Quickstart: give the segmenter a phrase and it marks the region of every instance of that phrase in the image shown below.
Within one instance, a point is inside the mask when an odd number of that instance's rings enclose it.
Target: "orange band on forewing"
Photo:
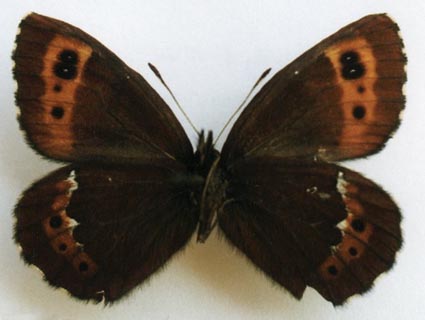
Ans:
[[[377,80],[376,61],[372,49],[366,39],[362,38],[355,38],[357,39],[343,41],[331,47],[324,52],[329,59],[336,71],[337,77],[337,81],[342,91],[342,97],[340,103],[343,113],[344,120],[341,135],[339,139],[339,145],[343,149],[343,153],[351,157],[360,156],[368,151],[376,148],[376,144],[382,143],[382,138],[370,135],[368,125],[376,119],[377,111],[377,98],[374,87]],[[343,53],[352,51],[356,52],[359,56],[359,60],[365,67],[365,74],[356,79],[348,79],[344,78],[341,71],[344,66],[340,60]],[[364,107],[365,114],[361,119],[357,119],[353,114],[355,107]],[[357,144],[362,144],[360,149]],[[368,145],[361,143],[372,143]]]
[[[47,45],[47,50],[43,58],[43,70],[41,75],[45,85],[44,95],[40,99],[42,105],[45,111],[41,119],[46,128],[44,139],[40,139],[39,143],[44,150],[50,150],[54,148],[56,154],[66,157],[72,150],[72,143],[74,138],[71,126],[73,111],[76,101],[76,92],[82,80],[83,71],[87,61],[92,53],[92,49],[84,43],[78,40],[58,35]],[[70,50],[75,51],[78,55],[78,61],[76,65],[77,70],[77,74],[75,78],[69,80],[58,77],[54,72],[55,66],[59,61],[58,57],[65,50]],[[53,108],[62,108],[64,114],[59,119],[52,116],[52,112]],[[60,90],[55,90],[55,88],[60,88]]]

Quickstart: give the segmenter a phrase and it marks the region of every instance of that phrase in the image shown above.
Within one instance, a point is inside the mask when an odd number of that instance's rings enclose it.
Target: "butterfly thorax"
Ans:
[[[201,176],[204,180],[203,181],[202,191],[198,196],[199,199],[196,199],[200,205],[199,208],[200,211],[197,242],[204,242],[208,237],[215,225],[215,217],[222,206],[225,198],[225,191],[227,184],[222,171],[218,166],[220,158],[219,152],[214,148],[212,131],[209,131],[206,140],[203,130],[199,136],[198,146],[194,156],[194,166],[193,171],[197,176]]]
[[[211,131],[209,131],[206,139],[203,129],[199,135],[197,148],[194,155],[194,159],[192,167],[190,169],[192,172],[205,178],[207,177],[214,163],[220,156],[218,151],[214,148],[213,139],[213,135]]]

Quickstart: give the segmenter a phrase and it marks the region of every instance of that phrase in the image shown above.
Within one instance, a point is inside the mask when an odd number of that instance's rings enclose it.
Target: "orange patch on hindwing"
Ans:
[[[57,182],[55,188],[61,193],[55,197],[50,208],[52,213],[42,221],[42,227],[52,249],[59,255],[64,257],[70,264],[81,276],[86,278],[94,275],[98,268],[96,264],[93,260],[84,250],[84,245],[75,241],[73,234],[73,229],[79,224],[67,214],[67,208],[72,198],[72,194],[78,187],[75,177],[75,172],[71,171],[68,179]]]
[[[345,219],[338,223],[337,227],[341,230],[343,236],[341,242],[331,249],[331,255],[320,265],[318,270],[323,279],[329,280],[337,279],[340,274],[352,260],[360,259],[367,249],[367,245],[374,229],[372,224],[365,220],[366,213],[362,204],[358,199],[359,188],[355,185],[345,180],[342,172],[340,172],[338,177],[337,188],[340,193],[345,204],[347,215]]]
[[[72,150],[72,142],[74,139],[71,125],[73,112],[76,102],[76,94],[78,87],[82,81],[83,71],[87,61],[91,55],[92,49],[87,45],[81,41],[60,35],[56,35],[48,45],[46,52],[43,58],[43,69],[41,75],[45,85],[44,95],[39,98],[44,112],[41,113],[41,122],[45,125],[46,129],[45,134],[41,136],[39,142],[43,149],[48,150],[54,148],[56,152],[66,157]]]

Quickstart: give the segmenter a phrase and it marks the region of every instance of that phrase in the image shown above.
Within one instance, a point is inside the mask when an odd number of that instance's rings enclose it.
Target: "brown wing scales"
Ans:
[[[351,296],[368,290],[377,276],[391,268],[395,260],[395,256],[401,245],[400,214],[399,210],[388,194],[371,181],[354,172],[333,164],[299,161],[284,161],[278,158],[269,158],[241,162],[234,166],[231,180],[231,197],[219,218],[219,224],[228,239],[269,276],[287,289],[297,298],[301,298],[306,286],[311,286],[327,299],[336,305],[342,304]]]
[[[168,181],[175,173],[170,169],[146,166],[111,168],[99,166],[93,167],[68,166],[54,172],[36,183],[24,193],[15,210],[16,219],[15,239],[22,249],[22,255],[25,261],[38,267],[44,274],[51,285],[64,288],[78,299],[111,302],[117,300],[141,283],[165,264],[170,258],[186,244],[195,230],[199,214],[191,204],[189,193]]]
[[[142,163],[154,158],[166,158],[173,160],[190,161],[193,154],[192,147],[183,129],[168,106],[140,75],[128,67],[111,52],[97,41],[82,31],[66,23],[32,13],[20,23],[20,32],[16,40],[17,45],[13,57],[15,61],[14,76],[18,83],[16,102],[20,109],[20,123],[33,147],[42,154],[51,158],[68,161],[94,161],[132,163]]]
[[[399,115],[404,106],[402,87],[406,79],[405,68],[406,59],[402,51],[403,44],[398,34],[398,26],[385,15],[370,15],[342,29],[305,53],[274,76],[259,92],[248,105],[234,125],[223,147],[223,162],[229,165],[241,158],[267,156],[320,158],[324,160],[335,161],[365,156],[379,151],[399,124]]]

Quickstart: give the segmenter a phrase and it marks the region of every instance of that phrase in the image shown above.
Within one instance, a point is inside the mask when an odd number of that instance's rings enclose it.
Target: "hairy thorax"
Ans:
[[[216,223],[216,217],[220,212],[225,202],[226,190],[228,184],[223,171],[218,165],[220,161],[220,155],[218,151],[214,149],[212,132],[210,131],[205,139],[203,130],[199,137],[198,145],[194,157],[194,166],[190,170],[194,173],[189,177],[193,181],[200,181],[202,186],[199,190],[199,193],[192,196],[192,201],[196,202],[199,212],[199,220],[197,242],[204,242],[208,237]]]

